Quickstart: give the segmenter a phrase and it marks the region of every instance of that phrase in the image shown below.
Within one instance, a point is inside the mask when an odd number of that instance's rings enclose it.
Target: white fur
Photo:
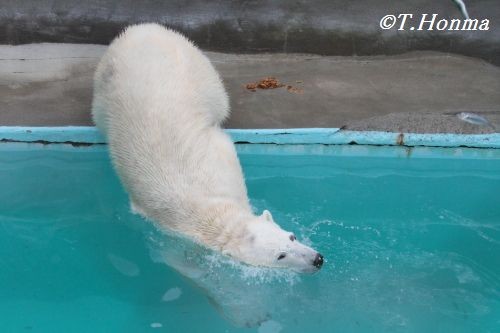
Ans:
[[[311,270],[311,261],[317,252],[297,242],[290,242],[288,233],[277,226],[268,213],[260,217],[253,214],[248,199],[242,171],[231,139],[220,129],[220,124],[229,114],[228,98],[219,76],[209,61],[193,44],[180,34],[156,24],[144,24],[129,27],[112,42],[99,64],[95,75],[92,111],[94,121],[101,131],[107,135],[113,163],[129,195],[133,209],[162,226],[184,234],[209,247],[221,251],[250,264],[272,266],[289,266],[302,270]],[[300,261],[276,261],[280,251],[296,252]]]

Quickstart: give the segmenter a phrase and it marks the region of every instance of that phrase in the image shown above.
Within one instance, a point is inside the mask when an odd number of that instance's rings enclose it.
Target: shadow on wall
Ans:
[[[361,55],[394,54],[415,50],[433,50],[479,57],[495,64],[500,65],[500,30],[496,23],[500,21],[500,8],[494,0],[478,0],[467,4],[467,11],[471,18],[490,19],[489,31],[445,31],[410,30],[398,31],[397,27],[387,30],[380,29],[380,19],[389,14],[411,13],[416,17],[426,14],[438,14],[438,19],[462,19],[464,11],[460,0],[371,1],[367,0],[353,1],[344,0],[340,1],[318,0],[295,2],[280,0],[261,2],[234,1],[172,0],[168,1],[100,0],[91,2],[71,0],[64,1],[46,0],[20,0],[2,4],[0,11],[0,44],[18,44],[40,42],[55,42],[108,44],[124,26],[138,22],[155,21],[179,30],[188,36],[204,49],[227,52],[295,52],[328,55]]]

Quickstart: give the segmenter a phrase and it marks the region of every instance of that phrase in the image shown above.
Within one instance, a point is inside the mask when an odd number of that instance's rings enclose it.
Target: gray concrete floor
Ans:
[[[496,132],[500,127],[500,68],[477,59],[434,52],[417,52],[396,56],[360,57],[341,57],[280,54],[239,55],[207,52],[222,76],[231,99],[232,114],[225,126],[230,128],[343,127],[347,129],[424,133],[483,133]],[[93,71],[106,46],[82,44],[30,44],[17,46],[0,46],[0,125],[39,126],[91,125],[90,110]],[[284,88],[250,91],[244,85],[268,76],[275,76],[283,83],[294,86],[300,91],[291,92]],[[473,112],[488,118],[490,125],[477,125],[463,122],[455,115],[460,112]]]

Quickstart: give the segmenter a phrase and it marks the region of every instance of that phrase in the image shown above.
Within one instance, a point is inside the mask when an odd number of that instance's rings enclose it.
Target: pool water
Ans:
[[[322,252],[327,260],[322,270],[314,275],[300,275],[288,271],[245,266],[178,237],[157,230],[150,222],[130,213],[127,198],[110,164],[105,146],[80,147],[14,143],[1,143],[0,151],[0,332],[333,332],[500,332],[500,150],[347,146],[320,146],[239,145],[238,150],[243,166],[251,201],[258,213],[267,208],[284,228],[294,232],[298,238]]]

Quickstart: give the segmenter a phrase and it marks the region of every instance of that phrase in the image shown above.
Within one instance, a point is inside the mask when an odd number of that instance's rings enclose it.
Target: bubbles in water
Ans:
[[[177,299],[181,296],[182,292],[180,288],[176,287],[174,288],[172,288],[165,292],[165,293],[162,298],[162,301],[167,302],[173,301]]]
[[[161,328],[164,326],[160,323],[154,322],[156,323],[151,323],[150,326],[152,328]]]

